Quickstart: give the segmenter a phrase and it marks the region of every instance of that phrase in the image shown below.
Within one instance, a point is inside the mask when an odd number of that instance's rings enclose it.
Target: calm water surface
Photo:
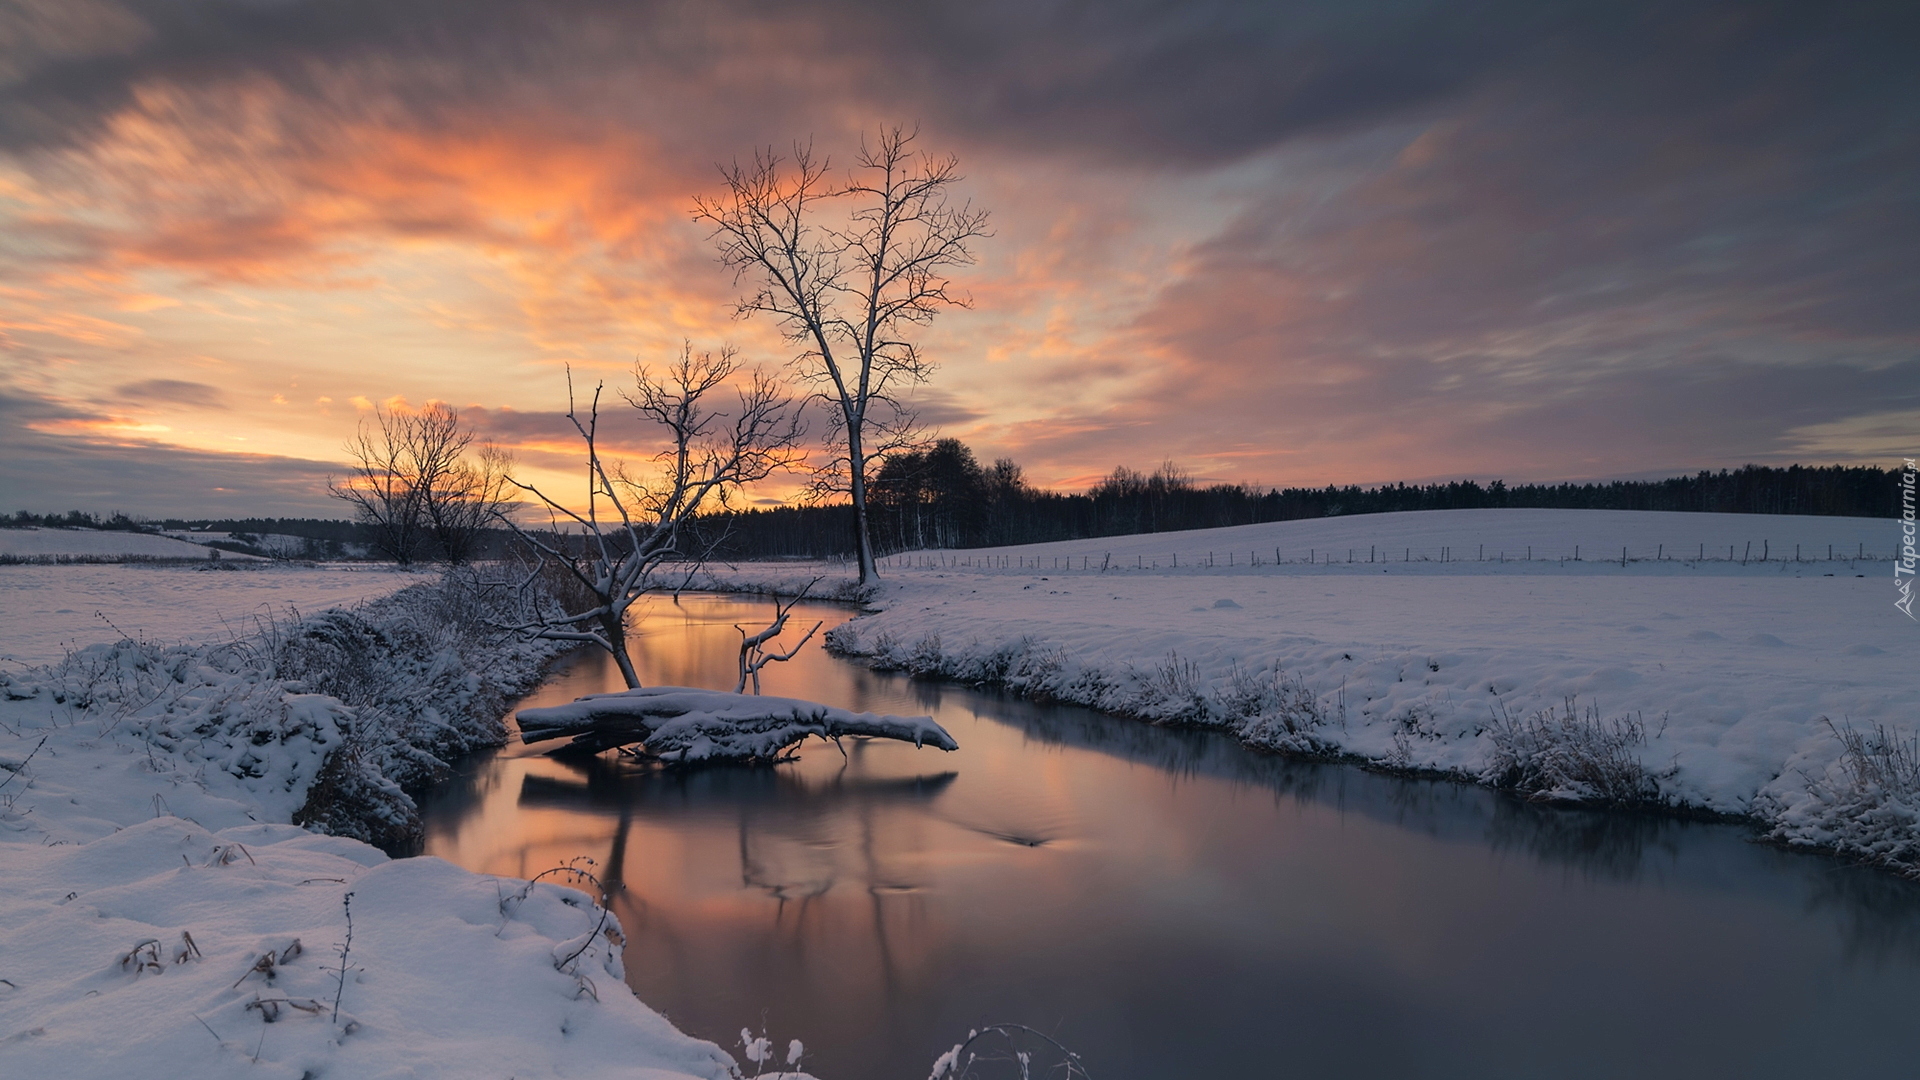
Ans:
[[[870,672],[809,649],[767,672],[766,691],[870,711],[933,715],[961,744],[956,754],[886,742],[807,746],[790,766],[670,772],[606,759],[558,763],[517,746],[473,760],[426,804],[428,851],[476,871],[525,876],[589,854],[616,880],[630,986],[684,1029],[734,1049],[742,1026],[807,1042],[810,1068],[830,1080],[921,1080],[935,1056],[980,1024],[1010,1020],[1046,1030],[1079,1052],[1099,1080],[1201,1077],[1887,1077],[1920,1075],[1913,1035],[1920,994],[1920,889],[1886,876],[1752,844],[1740,827],[1540,809],[1462,785],[1402,780],[1251,754],[1229,740]],[[746,598],[687,597],[646,607],[634,653],[647,683],[732,688],[738,623],[764,625],[769,604]],[[523,704],[549,704],[620,686],[612,664],[586,656]],[[847,611],[819,606],[803,621],[843,622]]]

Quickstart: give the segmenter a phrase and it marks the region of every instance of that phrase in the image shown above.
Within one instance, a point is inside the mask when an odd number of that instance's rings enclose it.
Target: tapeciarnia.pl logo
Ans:
[[[1911,579],[1916,574],[1916,509],[1915,500],[1916,460],[1907,457],[1901,479],[1902,490],[1901,537],[1899,553],[1894,562],[1894,575],[1898,596],[1894,605],[1911,619],[1920,620],[1913,612],[1912,581],[1903,578]]]

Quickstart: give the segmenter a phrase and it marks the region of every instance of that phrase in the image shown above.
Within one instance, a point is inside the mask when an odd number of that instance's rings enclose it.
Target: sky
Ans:
[[[954,280],[972,306],[943,313],[920,338],[938,369],[914,398],[929,427],[1054,488],[1083,488],[1120,465],[1145,470],[1171,459],[1202,480],[1279,485],[1503,478],[1513,481],[1655,476],[1748,463],[1893,463],[1920,450],[1920,13],[1915,4],[1474,0],[900,4],[895,0],[0,0],[0,509],[121,511],[148,516],[345,516],[324,490],[369,409],[446,402],[561,496],[582,484],[565,417],[568,383],[625,385],[633,365],[727,344],[774,371],[793,355],[773,325],[733,313],[741,293],[691,206],[720,189],[719,165],[803,140],[843,168],[865,133],[917,125],[919,148],[961,161],[957,196],[991,212],[991,233]],[[655,439],[622,405],[607,419],[615,451],[644,457]],[[778,501],[802,486],[782,476],[751,495]]]

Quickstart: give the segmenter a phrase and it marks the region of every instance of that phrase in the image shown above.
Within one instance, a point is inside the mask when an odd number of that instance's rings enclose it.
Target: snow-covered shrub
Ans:
[[[1162,723],[1206,723],[1210,716],[1209,703],[1201,685],[1201,676],[1197,663],[1180,658],[1177,652],[1170,652],[1165,660],[1147,673],[1134,672],[1135,691],[1123,708],[1129,715]]]
[[[1913,877],[1920,877],[1920,734],[1902,737],[1879,723],[1865,731],[1821,717],[1842,745],[1840,757],[1821,775],[1810,777],[1804,793],[1795,798],[1771,798],[1755,809],[1773,820],[1768,838],[1791,845],[1816,847],[1891,868]]]
[[[148,767],[156,771],[219,772],[264,804],[296,805],[321,771],[326,757],[344,744],[352,714],[331,697],[307,694],[274,677],[262,651],[251,642],[239,641],[209,646],[169,645],[127,639],[71,651],[65,659],[40,671],[42,683],[54,702],[65,707],[68,723],[96,723],[101,738],[134,739],[146,746]]]
[[[1004,681],[1005,686],[1017,693],[1042,701],[1058,700],[1060,693],[1062,676],[1068,665],[1068,654],[1064,648],[1041,649],[1031,637],[1023,637],[1020,642],[1020,651],[1009,665]]]
[[[1063,1080],[1087,1080],[1090,1076],[1080,1056],[1050,1036],[1033,1028],[1017,1024],[992,1024],[969,1031],[967,1039],[940,1055],[933,1064],[929,1080],[986,1080],[997,1077],[1021,1080],[1034,1080],[1039,1077],[1059,1077]]]
[[[327,756],[302,805],[293,812],[291,823],[314,831],[352,838],[391,850],[412,847],[422,836],[423,825],[416,804],[397,783],[384,776],[359,745],[349,743]]]
[[[1507,715],[1498,715],[1488,731],[1495,751],[1482,780],[1541,801],[1585,801],[1627,804],[1655,802],[1660,797],[1656,779],[1640,761],[1637,750],[1648,743],[1645,727],[1639,716],[1603,720],[1592,706],[1583,715],[1569,698],[1561,709],[1546,709],[1518,721]]]
[[[486,588],[469,571],[453,570],[436,583],[415,585],[352,610],[331,610],[265,636],[275,673],[307,691],[328,694],[352,708],[345,746],[324,771],[295,822],[392,847],[407,847],[419,834],[418,814],[409,795],[444,777],[451,757],[506,742],[505,714],[510,697],[533,686],[546,661],[563,648],[555,642],[525,642],[496,627],[511,620],[510,606],[520,600],[508,591]]]
[[[1397,714],[1387,718],[1393,748],[1387,763],[1396,768],[1414,769],[1416,759],[1415,740],[1436,740],[1442,737],[1434,706],[1427,702],[1416,702]]]
[[[489,618],[502,602],[459,572],[433,583],[416,585],[366,605],[287,621],[266,620],[255,634],[212,645],[166,644],[128,639],[72,651],[61,661],[11,680],[10,697],[46,693],[62,710],[66,724],[97,724],[100,737],[143,742],[150,768],[203,778],[208,769],[226,774],[267,811],[308,827],[401,848],[419,835],[418,815],[406,789],[418,790],[445,774],[448,757],[506,741],[504,717],[509,696],[530,689],[558,647],[551,643],[523,643],[489,628]]]
[[[938,676],[946,674],[947,665],[941,639],[937,633],[924,637],[915,644],[906,659],[906,667],[912,674],[920,676]]]
[[[1315,733],[1333,720],[1324,704],[1299,676],[1286,673],[1277,666],[1265,671],[1249,671],[1236,664],[1230,673],[1229,686],[1214,703],[1225,722],[1243,742],[1265,749],[1302,753],[1323,753],[1331,746]]]
[[[830,654],[844,656],[867,654],[861,644],[859,629],[852,623],[848,622],[835,627],[825,633],[822,640],[825,648]]]

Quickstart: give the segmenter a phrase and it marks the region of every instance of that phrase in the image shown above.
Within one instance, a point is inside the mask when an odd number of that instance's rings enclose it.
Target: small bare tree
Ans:
[[[419,555],[423,538],[421,506],[411,443],[411,418],[404,413],[375,407],[371,422],[363,417],[355,439],[345,447],[353,462],[352,473],[344,483],[328,479],[328,493],[354,507],[357,519],[373,528],[375,548],[406,567]]]
[[[422,502],[425,527],[443,557],[456,566],[471,562],[479,553],[485,534],[512,503],[512,486],[508,479],[514,465],[511,453],[491,443],[483,443],[475,454],[457,459],[452,468],[443,472],[438,482],[425,490]]]
[[[948,202],[949,189],[960,180],[957,157],[928,157],[911,148],[916,134],[895,126],[862,145],[846,183],[836,186],[827,180],[829,161],[796,144],[790,166],[771,150],[756,152],[752,165],[722,167],[727,193],[718,199],[696,199],[694,217],[713,226],[722,262],[755,283],[737,314],[771,314],[789,338],[804,347],[794,362],[828,410],[831,459],[816,473],[823,491],[844,491],[852,501],[860,583],[878,576],[867,511],[867,467],[879,458],[916,442],[915,416],[899,394],[926,379],[933,368],[910,339],[913,328],[927,324],[941,308],[968,304],[951,290],[947,270],[973,263],[972,241],[986,236],[986,212]],[[820,219],[833,206],[848,206],[837,224]]]
[[[451,406],[436,401],[415,414],[376,407],[371,423],[363,419],[356,440],[346,447],[354,462],[352,476],[344,483],[329,482],[330,493],[356,507],[358,519],[375,527],[376,546],[403,566],[432,553],[458,565],[471,560],[481,536],[506,504],[508,491],[505,477],[512,461],[505,451],[484,443],[476,455],[469,456],[474,436]]]
[[[695,354],[689,345],[661,375],[637,364],[633,391],[623,395],[627,403],[664,431],[670,446],[654,457],[659,472],[650,479],[637,479],[603,457],[598,444],[598,408],[605,384],[596,385],[585,417],[579,413],[569,374],[569,419],[586,446],[587,498],[584,512],[572,509],[532,485],[508,479],[549,511],[550,530],[537,534],[502,516],[532,554],[536,565],[520,586],[530,605],[526,619],[508,628],[533,637],[595,645],[612,655],[630,689],[641,685],[626,646],[626,616],[635,600],[661,586],[667,565],[677,565],[676,583],[683,584],[717,541],[703,541],[692,526],[702,510],[726,507],[732,491],[796,464],[802,429],[795,404],[778,383],[758,370],[741,372],[732,349]],[[543,597],[530,587],[537,577],[556,565],[586,600],[569,606]],[[737,406],[728,413],[712,409],[708,399],[731,380],[736,384]]]
[[[794,606],[807,597],[811,589],[820,579],[816,577],[796,595],[783,604],[777,594],[773,597],[775,617],[767,627],[751,635],[738,623],[734,627],[742,637],[739,658],[739,677],[734,693],[744,693],[750,680],[755,695],[761,693],[759,673],[768,663],[790,661],[824,623],[818,620],[786,653],[769,652],[766,648],[767,643],[777,638],[783,633]]]

